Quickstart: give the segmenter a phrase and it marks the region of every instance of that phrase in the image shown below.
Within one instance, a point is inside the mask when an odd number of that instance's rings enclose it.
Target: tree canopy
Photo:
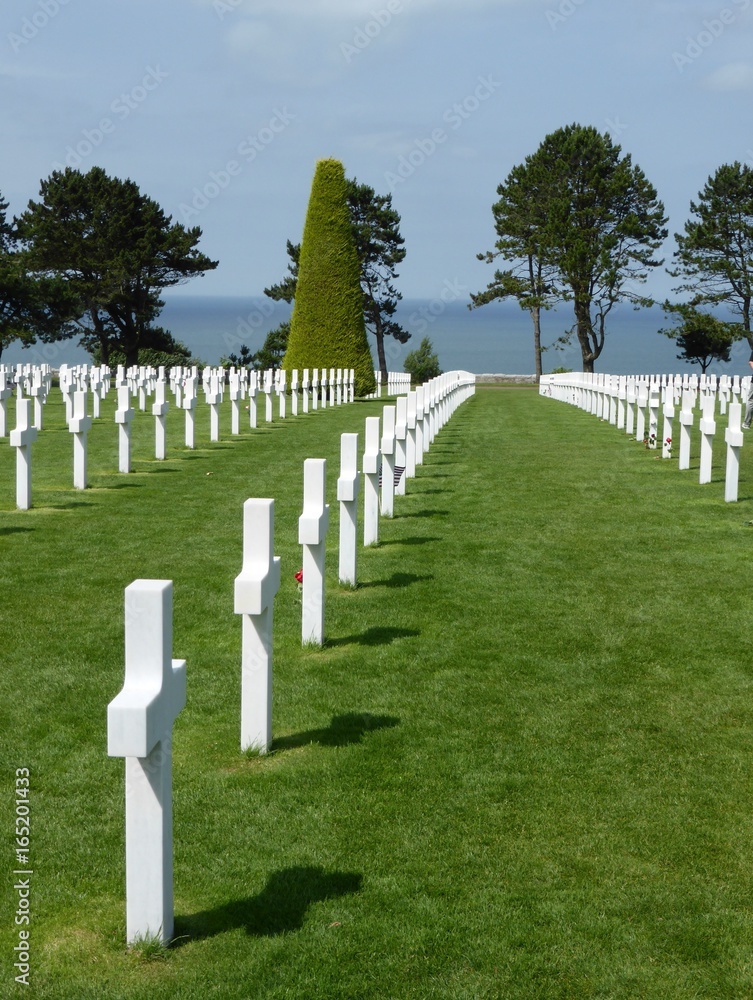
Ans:
[[[106,364],[114,350],[124,357],[128,365],[137,363],[140,349],[153,348],[170,353],[175,343],[167,332],[153,325],[164,303],[159,292],[218,266],[196,248],[202,231],[197,227],[187,229],[167,216],[156,202],[141,193],[134,182],[109,177],[101,167],[94,167],[85,174],[75,170],[56,171],[40,185],[40,201],[32,201],[18,220],[18,235],[23,245],[23,261],[29,275],[38,280],[64,281],[70,305],[70,333],[80,332],[82,345]]]
[[[500,198],[492,207],[497,238],[494,250],[477,254],[477,259],[490,263],[500,258],[511,263],[512,267],[495,271],[492,280],[484,291],[471,295],[470,309],[510,297],[517,299],[521,309],[528,311],[533,319],[535,372],[539,378],[542,373],[541,312],[552,307],[561,293],[558,285],[559,277],[557,270],[548,258],[545,244],[550,173],[541,158],[529,157],[524,164],[517,165],[497,189]]]
[[[4,348],[18,338],[27,347],[39,340],[46,342],[57,340],[66,335],[65,323],[68,307],[65,283],[60,280],[45,278],[35,279],[26,272],[23,257],[18,248],[18,236],[14,226],[7,218],[8,203],[0,196],[0,357]]]
[[[673,328],[659,330],[660,333],[674,340],[680,351],[676,358],[700,365],[704,374],[714,361],[729,362],[732,345],[741,337],[739,324],[727,323],[710,313],[699,310],[692,305],[671,305],[665,302],[665,309],[680,319],[680,325]]]
[[[421,385],[442,373],[438,358],[428,337],[424,337],[416,350],[409,352],[406,356],[404,363],[404,372],[411,374],[412,385]]]
[[[333,158],[317,162],[304,227],[288,344],[282,367],[287,371],[306,368],[354,368],[356,395],[367,395],[375,390],[373,362],[366,337],[360,277],[360,268],[347,201],[347,186],[342,164]]]
[[[751,302],[753,298],[753,168],[736,162],[730,165],[722,165],[707,181],[696,202],[690,202],[692,218],[685,223],[684,234],[676,234],[677,249],[674,255],[677,265],[671,275],[685,279],[676,291],[691,293],[693,305],[726,303],[740,317],[744,334],[753,349],[753,335],[751,331]]]
[[[397,267],[405,257],[404,241],[399,231],[400,217],[393,207],[391,194],[379,196],[372,187],[346,177],[346,198],[360,269],[360,282],[363,298],[364,322],[368,331],[373,334],[376,340],[378,364],[384,380],[387,376],[387,364],[385,352],[385,338],[392,337],[404,344],[411,334],[393,319],[397,304],[402,297],[392,283],[397,277]],[[293,301],[295,297],[301,246],[288,240],[285,247],[289,258],[288,273],[280,282],[265,289],[265,294],[276,300]]]
[[[494,251],[480,257],[491,261],[498,256],[514,261],[513,268],[498,272],[488,289],[471,299],[474,306],[514,294],[523,307],[533,311],[535,327],[540,309],[550,307],[557,298],[574,301],[575,331],[580,346],[584,371],[591,371],[604,347],[607,317],[619,301],[631,301],[635,306],[646,305],[651,301],[638,293],[635,287],[645,281],[650,269],[663,263],[652,257],[666,236],[664,208],[646,177],[608,136],[592,127],[572,124],[547,135],[536,152],[512,172],[500,189],[503,198],[493,207],[499,240]],[[540,371],[540,343],[537,343],[537,364]]]

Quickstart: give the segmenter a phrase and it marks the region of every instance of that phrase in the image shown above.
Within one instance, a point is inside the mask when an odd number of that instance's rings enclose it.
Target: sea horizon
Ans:
[[[529,314],[510,301],[494,303],[472,310],[448,288],[446,297],[402,299],[394,317],[412,337],[404,345],[390,337],[386,345],[388,370],[403,371],[406,354],[418,347],[423,337],[429,337],[443,371],[461,369],[477,374],[531,375],[535,371],[532,322]],[[237,353],[244,343],[253,353],[261,348],[268,333],[291,315],[291,305],[259,295],[249,296],[165,295],[165,305],[157,321],[207,364],[217,365],[222,357]],[[679,360],[675,342],[657,331],[674,325],[659,306],[638,310],[621,303],[609,317],[604,349],[594,365],[597,372],[620,375],[700,373],[700,366]],[[565,305],[542,314],[543,372],[561,368],[582,371],[582,359],[577,340],[556,349],[553,343],[575,323],[571,308]],[[25,349],[16,341],[4,350],[0,362],[6,364],[28,363],[53,365],[91,363],[90,355],[73,339],[46,345],[41,343]],[[709,374],[747,374],[750,349],[744,339],[733,346],[730,363],[712,362]],[[368,337],[376,364],[374,337]]]

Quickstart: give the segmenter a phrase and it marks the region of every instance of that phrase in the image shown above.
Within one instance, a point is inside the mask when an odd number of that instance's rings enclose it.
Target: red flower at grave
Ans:
[[[298,584],[302,586],[303,580],[303,570],[301,569],[295,573],[295,578]]]

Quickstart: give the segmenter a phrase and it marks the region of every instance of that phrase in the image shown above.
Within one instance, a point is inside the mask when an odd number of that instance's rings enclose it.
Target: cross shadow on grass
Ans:
[[[400,513],[394,515],[394,519],[397,520],[407,518],[425,518],[449,516],[450,512],[446,510],[428,509],[423,510],[412,513]]]
[[[8,526],[0,528],[0,536],[13,534],[16,533],[31,532],[35,530],[35,529],[31,527],[15,526]]]
[[[397,717],[374,715],[370,713],[345,713],[333,717],[328,727],[315,729],[272,739],[271,752],[295,749],[315,743],[321,746],[338,747],[359,744],[366,733],[380,729],[396,727],[401,722]]]
[[[257,895],[230,901],[213,909],[175,918],[173,947],[179,947],[191,941],[209,938],[242,927],[248,935],[272,937],[302,929],[307,909],[312,905],[325,900],[359,892],[363,881],[362,874],[335,871],[330,873],[318,866],[294,866],[271,873],[263,890]]]
[[[366,646],[388,645],[400,638],[416,637],[421,634],[418,630],[384,626],[373,626],[361,634],[325,640],[325,648],[329,648],[355,644]]]
[[[435,579],[433,575],[419,575],[410,573],[396,572],[388,579],[365,582],[359,584],[359,588],[385,587],[391,589],[400,589],[409,586],[413,583]]]
[[[395,545],[420,545],[434,543],[444,540],[435,536],[412,536],[405,538],[399,539],[383,540],[379,542],[379,547]]]

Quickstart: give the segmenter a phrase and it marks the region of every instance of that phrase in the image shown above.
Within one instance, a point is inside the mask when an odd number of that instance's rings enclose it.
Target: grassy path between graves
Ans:
[[[692,470],[685,474],[598,419],[525,389],[480,388],[444,428],[391,522],[382,521],[380,546],[360,552],[359,589],[338,588],[336,485],[340,432],[358,430],[383,404],[371,401],[274,424],[209,446],[207,413],[194,453],[182,449],[182,413],[170,412],[167,462],[151,462],[152,419],[137,415],[132,475],[116,475],[117,439],[110,403],[90,434],[91,491],[72,491],[72,442],[55,391],[34,456],[34,510],[15,511],[12,448],[0,447],[0,659],[1,786],[0,995],[46,998],[200,998],[289,1000],[741,997],[753,995],[753,653],[748,636],[753,616],[749,571],[753,528],[753,454],[744,449],[739,504],[724,504],[720,444],[713,484],[699,487],[696,443]],[[175,946],[151,959],[124,947],[123,762],[106,756],[106,707],[123,682],[123,588],[138,576],[174,579],[174,655],[188,661],[188,703],[174,729]],[[276,601],[274,752],[249,760],[239,753],[240,622],[233,613],[233,581],[241,566],[242,500],[252,495],[276,498],[276,552],[282,556],[282,585]],[[327,643],[322,651],[301,650],[297,534],[303,458],[326,456],[331,503]],[[22,766],[31,774],[31,989],[14,985],[13,779]]]

